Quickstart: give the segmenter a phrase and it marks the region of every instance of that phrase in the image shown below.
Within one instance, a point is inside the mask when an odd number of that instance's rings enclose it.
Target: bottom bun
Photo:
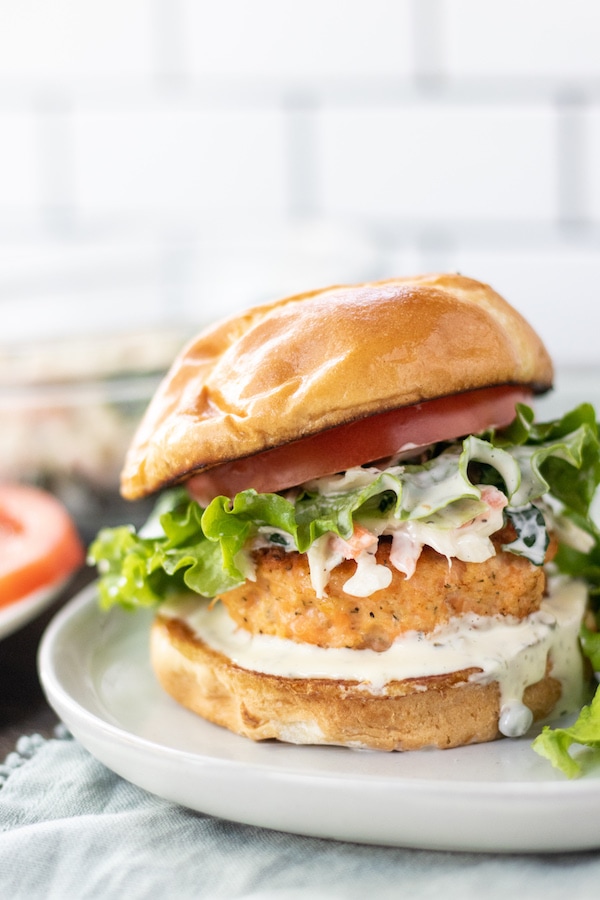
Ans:
[[[482,670],[472,667],[440,675],[430,675],[387,682],[384,691],[370,692],[363,682],[339,679],[290,677],[254,671],[236,664],[224,653],[211,647],[181,619],[160,614],[154,621],[151,637],[151,660],[159,682],[176,701],[209,721],[254,740],[276,739],[296,744],[327,744],[383,750],[412,750],[430,747],[446,749],[473,743],[490,741],[500,736],[499,727],[501,693],[498,681],[480,682],[468,679]],[[546,718],[553,712],[563,693],[561,681],[549,674],[547,666],[546,675],[525,689],[522,701],[531,711],[534,721]]]

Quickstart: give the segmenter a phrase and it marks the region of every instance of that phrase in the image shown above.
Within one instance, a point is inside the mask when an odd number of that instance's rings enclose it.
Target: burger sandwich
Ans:
[[[582,707],[587,679],[579,634],[589,612],[588,584],[579,574],[597,543],[588,509],[600,476],[595,410],[585,403],[558,421],[536,424],[530,403],[553,386],[553,365],[540,338],[518,312],[487,285],[459,275],[431,275],[320,290],[259,306],[208,328],[182,350],[149,406],[131,446],[122,473],[121,491],[130,501],[157,494],[156,513],[139,534],[125,526],[100,532],[89,553],[98,568],[101,604],[156,608],[150,639],[152,665],[162,686],[176,701],[211,722],[252,739],[391,750],[453,747],[527,733],[532,724]]]

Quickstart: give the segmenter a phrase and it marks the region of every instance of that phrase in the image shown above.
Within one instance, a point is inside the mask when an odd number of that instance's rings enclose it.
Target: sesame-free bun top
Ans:
[[[486,284],[455,274],[441,274],[329,288],[275,301],[233,316],[205,330],[181,351],[151,402],[128,452],[121,480],[122,494],[134,500],[226,461],[243,458],[367,416],[427,400],[496,385],[524,385],[539,394],[552,386],[553,366],[543,343],[523,317]]]

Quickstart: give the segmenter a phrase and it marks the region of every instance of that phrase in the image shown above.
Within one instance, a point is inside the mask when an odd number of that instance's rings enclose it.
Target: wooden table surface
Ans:
[[[19,736],[38,733],[45,737],[51,737],[58,722],[57,717],[46,701],[37,675],[37,650],[44,631],[53,616],[72,596],[93,579],[94,571],[85,569],[76,575],[70,584],[41,615],[14,633],[0,640],[0,763],[14,750]]]

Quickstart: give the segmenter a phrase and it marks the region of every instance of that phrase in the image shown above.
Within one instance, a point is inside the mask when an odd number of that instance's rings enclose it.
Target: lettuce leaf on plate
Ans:
[[[533,748],[536,752],[550,761],[554,767],[562,771],[570,778],[575,778],[582,774],[582,767],[580,763],[569,751],[574,744],[596,750],[600,749],[600,688],[598,688],[594,697],[589,705],[583,707],[577,719],[573,725],[565,728],[545,726],[533,743]]]

